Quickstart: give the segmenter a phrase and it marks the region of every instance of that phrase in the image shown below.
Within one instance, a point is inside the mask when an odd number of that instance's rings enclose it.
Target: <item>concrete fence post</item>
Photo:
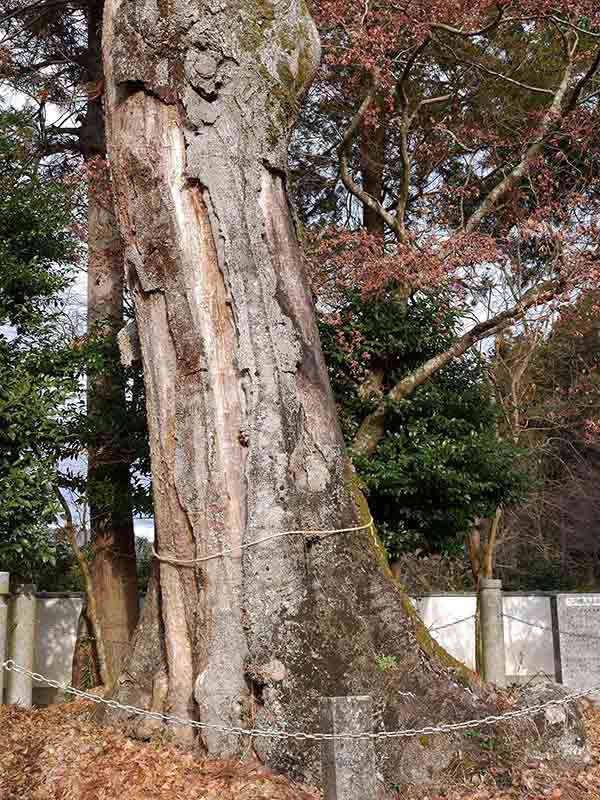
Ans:
[[[321,747],[323,794],[325,800],[376,800],[377,792],[374,746],[373,739],[337,739],[322,740]],[[320,706],[321,732],[325,734],[346,734],[372,731],[372,705],[370,696],[322,698]]]
[[[32,583],[18,586],[12,602],[12,611],[11,628],[9,636],[9,657],[15,661],[18,665],[30,671],[34,669],[34,654],[36,611],[36,587]],[[28,676],[10,670],[7,675],[6,702],[29,708],[32,704],[32,679]]]
[[[486,578],[480,578],[480,602],[481,632],[484,679],[495,684],[500,687],[506,686],[506,677],[502,585],[501,580]]]
[[[7,656],[8,618],[8,608],[7,597],[9,593],[9,573],[5,572],[0,572],[0,664],[6,660]],[[5,679],[5,671],[0,666],[0,705],[3,701]]]

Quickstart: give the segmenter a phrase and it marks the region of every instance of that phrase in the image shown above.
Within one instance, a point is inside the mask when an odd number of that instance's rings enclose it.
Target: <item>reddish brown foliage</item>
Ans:
[[[407,292],[447,285],[460,292],[479,292],[484,284],[496,283],[510,303],[549,277],[560,304],[598,284],[599,145],[596,122],[600,58],[600,14],[597,3],[581,0],[563,8],[551,2],[518,0],[512,2],[419,0],[407,4],[365,0],[323,0],[316,11],[325,46],[325,58],[316,94],[324,109],[342,116],[339,155],[340,176],[354,203],[347,231],[335,234],[328,230],[317,253],[317,292],[337,278],[343,286],[359,286],[365,294],[378,291],[392,279]],[[386,240],[360,232],[361,205],[385,221]],[[383,189],[377,198],[364,192],[366,162]],[[374,143],[370,157],[365,156],[369,134]],[[549,300],[546,284],[539,303]],[[362,161],[356,156],[360,138]]]

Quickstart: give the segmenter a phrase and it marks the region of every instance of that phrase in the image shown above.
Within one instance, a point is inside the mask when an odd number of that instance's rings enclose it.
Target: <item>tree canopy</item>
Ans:
[[[518,466],[521,453],[511,442],[498,439],[498,410],[486,375],[484,358],[473,351],[452,362],[408,397],[386,405],[386,432],[371,458],[356,455],[353,460],[365,488],[370,507],[392,558],[403,552],[456,553],[464,549],[464,535],[479,517],[492,516],[499,505],[515,503],[526,494],[527,482],[524,471]],[[460,321],[457,312],[448,306],[446,296],[415,295],[406,303],[399,301],[394,287],[377,300],[364,300],[357,292],[349,294],[344,309],[322,319],[320,325],[321,337],[346,441],[350,448],[357,429],[379,399],[361,391],[366,371],[385,372],[379,395],[425,360],[443,351],[457,339]]]
[[[452,293],[454,305],[471,319],[472,304],[479,305],[479,316],[450,348],[421,364],[388,389],[388,399],[404,397],[437,370],[488,336],[497,334],[524,318],[545,317],[549,306],[561,306],[597,284],[598,143],[596,122],[600,55],[597,42],[598,13],[593,3],[581,2],[559,10],[550,3],[442,3],[426,1],[405,5],[371,2],[358,14],[355,5],[341,0],[325,0],[316,11],[326,54],[302,115],[291,150],[294,193],[303,223],[317,230],[324,240],[315,260],[320,293],[334,293],[338,282],[376,296],[392,279],[405,295],[442,288]],[[383,399],[358,429],[353,446],[365,454],[373,453],[383,432],[384,403]]]

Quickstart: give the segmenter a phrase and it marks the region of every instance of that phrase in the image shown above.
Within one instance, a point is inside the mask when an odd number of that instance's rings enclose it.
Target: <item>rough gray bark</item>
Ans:
[[[287,202],[285,178],[287,140],[297,104],[318,59],[318,38],[302,0],[222,0],[154,6],[137,0],[109,0],[105,17],[104,46],[110,160],[126,254],[127,275],[134,299],[146,384],[159,553],[177,559],[201,558],[285,529],[334,529],[368,521],[368,510],[355,488],[339,428]],[[373,533],[364,532],[331,536],[310,535],[281,538],[191,567],[159,563],[155,594],[145,610],[116,697],[210,723],[317,731],[321,695],[371,694],[380,726],[395,727],[476,716],[490,706],[469,688],[474,677],[434,645],[385,567],[385,558]],[[230,756],[251,749],[272,768],[309,780],[319,780],[318,748],[308,743],[258,738],[250,742],[216,732],[206,732],[200,744],[212,756]],[[389,783],[430,778],[450,764],[457,752],[457,740],[442,738],[379,748],[380,766]],[[189,729],[172,729],[183,740]],[[418,695],[418,704],[400,691]]]

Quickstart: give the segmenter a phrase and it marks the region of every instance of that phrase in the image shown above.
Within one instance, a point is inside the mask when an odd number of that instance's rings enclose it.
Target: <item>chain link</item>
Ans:
[[[531,622],[509,614],[502,614],[503,618],[512,620],[530,627],[532,627],[554,633],[554,628],[538,623]],[[559,629],[555,632],[562,636],[569,636],[576,638],[600,641],[600,636],[578,632]]]
[[[511,620],[527,626],[544,630],[554,634],[554,630],[552,627],[520,618],[509,614],[503,613],[502,618]],[[560,629],[555,632],[562,636],[569,636],[575,638],[600,641],[600,636],[578,632]],[[457,625],[476,618],[475,614],[448,623],[433,627],[427,629],[430,633]]]
[[[501,723],[509,720],[537,714],[548,708],[567,705],[600,689],[600,684],[562,697],[501,714],[472,719],[456,723],[443,723],[439,725],[389,731],[346,733],[335,734],[259,729],[254,728],[250,729],[207,723],[175,716],[156,711],[150,711],[99,696],[67,685],[30,671],[16,664],[14,660],[10,659],[2,663],[2,669],[26,675],[37,682],[42,683],[71,695],[135,716],[139,716],[177,725],[201,729],[208,729],[231,735],[316,742],[334,740],[368,740],[410,738],[419,736],[453,732]]]
[[[471,620],[476,618],[476,614],[474,614],[467,617],[448,623],[433,627],[427,629],[429,633],[430,633],[457,625]]]

